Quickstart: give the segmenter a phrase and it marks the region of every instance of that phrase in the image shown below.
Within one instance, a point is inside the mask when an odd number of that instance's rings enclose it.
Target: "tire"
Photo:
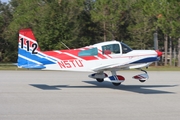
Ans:
[[[115,86],[118,86],[122,83],[111,83]]]
[[[99,82],[103,82],[105,80],[100,78],[99,78],[95,79]]]
[[[146,81],[147,80],[139,80],[141,83],[142,81],[142,83]]]

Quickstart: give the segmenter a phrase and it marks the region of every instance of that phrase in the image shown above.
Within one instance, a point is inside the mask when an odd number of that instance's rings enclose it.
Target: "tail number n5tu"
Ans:
[[[34,52],[37,50],[38,44],[36,43],[31,43],[33,44],[29,43],[32,42],[28,40],[24,40],[24,38],[20,38],[21,44],[21,46],[22,50],[24,46],[24,43],[27,45],[26,50],[29,51],[31,46],[32,48],[32,54],[37,54],[37,52]]]

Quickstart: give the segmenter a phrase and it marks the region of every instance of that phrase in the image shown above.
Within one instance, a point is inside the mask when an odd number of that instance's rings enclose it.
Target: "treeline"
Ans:
[[[180,4],[179,0],[12,0],[7,3],[2,3],[0,0],[0,62],[16,62],[17,56],[17,49],[18,31],[23,28],[32,28],[42,50],[64,49],[65,47],[62,42],[71,48],[81,47],[99,42],[112,40],[114,39],[125,42],[134,49],[154,49],[154,33],[158,34],[159,49],[165,52],[165,58],[163,61],[163,65],[168,65],[168,53],[179,53],[179,55],[169,61],[170,66],[173,61],[179,63],[180,68]]]

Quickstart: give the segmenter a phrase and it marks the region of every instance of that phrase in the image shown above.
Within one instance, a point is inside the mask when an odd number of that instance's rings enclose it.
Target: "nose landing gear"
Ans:
[[[140,82],[144,82],[149,79],[149,77],[147,73],[147,71],[141,69],[139,69],[145,73],[141,74],[140,74],[133,76],[133,78],[139,80]]]

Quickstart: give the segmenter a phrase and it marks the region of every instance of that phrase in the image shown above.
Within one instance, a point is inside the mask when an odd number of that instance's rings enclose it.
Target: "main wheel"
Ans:
[[[113,83],[113,82],[111,83],[115,86],[118,86],[122,83]]]
[[[95,79],[99,82],[103,82],[105,80],[101,78],[99,78]]]
[[[147,80],[138,80],[141,82],[145,82]]]

